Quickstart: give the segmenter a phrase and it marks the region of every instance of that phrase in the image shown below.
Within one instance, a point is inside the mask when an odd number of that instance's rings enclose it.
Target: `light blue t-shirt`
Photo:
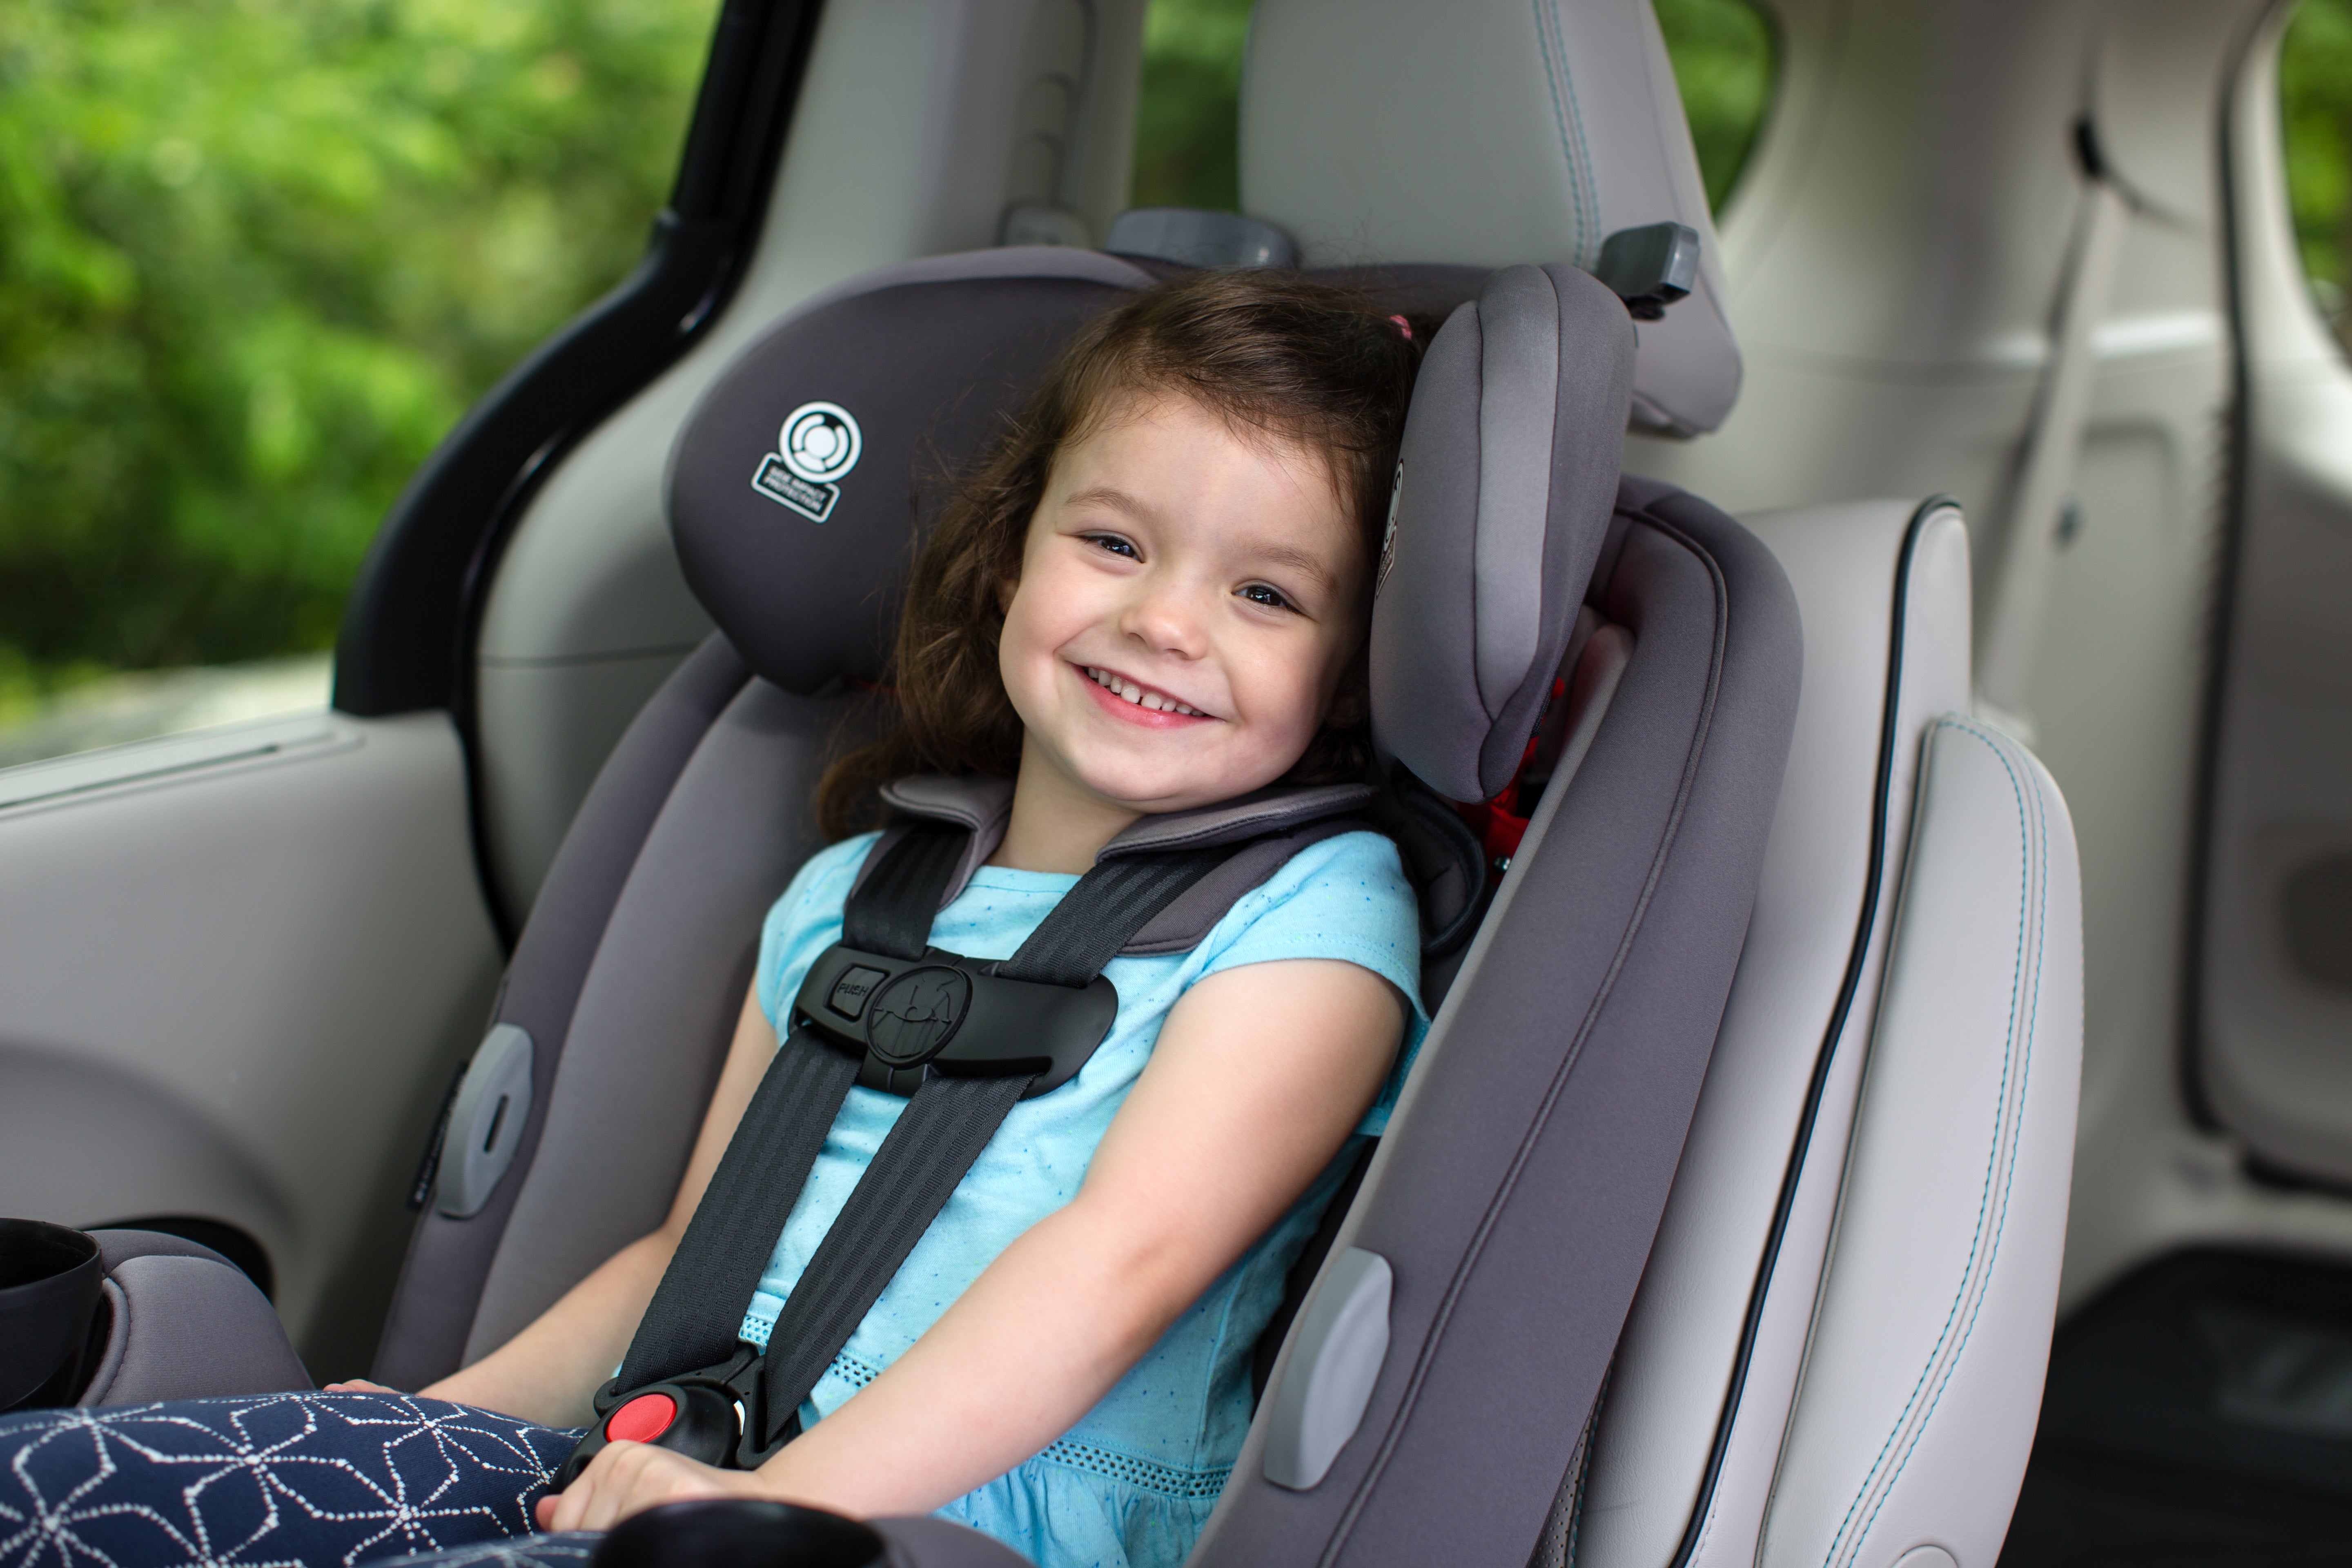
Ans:
[[[1377,1135],[1428,1024],[1418,999],[1419,935],[1415,901],[1391,842],[1377,834],[1356,831],[1311,845],[1235,905],[1189,953],[1114,959],[1105,971],[1120,997],[1113,1030],[1076,1076],[1050,1093],[1018,1103],[803,1405],[803,1424],[831,1413],[905,1352],[1019,1235],[1076,1196],[1097,1146],[1150,1057],[1169,1008],[1204,975],[1250,963],[1302,957],[1352,961],[1390,981],[1413,1004],[1396,1068],[1358,1131]],[[1251,1416],[1250,1360],[1255,1343],[1282,1300],[1286,1277],[1344,1174],[1345,1156],[1168,1331],[1160,1342],[1068,1433],[1031,1459],[939,1511],[1013,1545],[1045,1568],[1176,1568],[1189,1552],[1238,1453]],[[793,1286],[906,1101],[863,1087],[852,1089],[764,1270],[740,1333],[763,1345]],[[756,972],[758,1001],[772,1023],[790,1005],[813,961],[841,936],[844,901],[875,835],[838,843],[811,858],[767,917]],[[1078,879],[984,866],[933,923],[932,945],[976,959],[1008,958]]]

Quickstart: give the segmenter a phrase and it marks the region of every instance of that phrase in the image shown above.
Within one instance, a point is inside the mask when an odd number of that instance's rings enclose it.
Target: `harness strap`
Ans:
[[[760,1082],[634,1336],[615,1386],[624,1389],[726,1360],[735,1347],[742,1307],[756,1290],[759,1277],[859,1070],[858,1060],[833,1048],[809,1028],[789,1031]],[[938,898],[957,866],[965,834],[958,828],[926,826],[903,837],[845,905],[845,932],[861,947],[909,959],[922,956]]]
[[[717,1464],[753,1468],[798,1434],[798,1411],[1019,1100],[1066,1078],[1086,1056],[1030,1051],[1024,1030],[1042,1028],[1053,1011],[1042,996],[1037,1019],[986,1049],[938,1049],[908,1069],[922,1078],[790,1293],[762,1353],[737,1342],[742,1304],[749,1301],[852,1084],[887,1045],[868,1036],[863,1065],[855,1047],[797,1020],[760,1083],[634,1337],[621,1373],[597,1394],[598,1421],[574,1450],[556,1483],[566,1486],[625,1417],[627,1432]],[[928,964],[961,973],[962,988],[1023,983],[1117,998],[1100,972],[1148,923],[1250,842],[1111,854],[1095,863],[1009,959],[989,965],[929,948],[929,929],[970,846],[970,826],[919,822],[871,864],[845,903],[843,941],[827,953],[845,967],[800,1005],[858,1019],[889,994],[879,971],[858,971],[854,961]]]
[[[771,1334],[761,1375],[764,1430],[758,1435],[761,1456],[798,1431],[798,1408],[840,1352],[1032,1081],[1032,1078],[933,1078],[925,1081],[898,1117],[789,1296]]]
[[[804,1268],[771,1333],[761,1374],[761,1458],[797,1430],[797,1409],[841,1351],[1036,1076],[966,1077],[934,1074],[918,1088]],[[1081,878],[1013,955],[995,966],[1001,977],[1073,986],[1087,984],[1144,923],[1234,851],[1229,847],[1100,862]]]

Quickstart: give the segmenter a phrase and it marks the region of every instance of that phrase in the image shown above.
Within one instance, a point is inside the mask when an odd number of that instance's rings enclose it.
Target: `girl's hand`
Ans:
[[[730,1496],[767,1497],[752,1472],[720,1470],[651,1444],[616,1439],[599,1451],[572,1486],[561,1494],[541,1499],[535,1512],[543,1531],[606,1531],[635,1513],[668,1502]]]
[[[352,1379],[323,1385],[322,1392],[331,1393],[368,1393],[392,1394],[398,1394],[404,1392],[364,1379]]]

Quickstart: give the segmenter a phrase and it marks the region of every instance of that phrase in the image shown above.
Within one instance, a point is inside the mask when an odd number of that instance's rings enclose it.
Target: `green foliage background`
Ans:
[[[61,686],[102,670],[237,660],[327,647],[370,535],[408,477],[467,406],[520,356],[626,272],[668,187],[717,0],[0,0],[0,722]],[[1153,0],[1133,194],[1137,202],[1230,208],[1237,202],[1234,119],[1249,0]],[[1657,0],[1710,185],[1719,201],[1745,157],[1771,88],[1769,35],[1748,0]]]
[[[91,668],[222,661],[328,646],[364,546],[401,485],[459,415],[502,370],[627,270],[667,187],[714,13],[713,0],[6,0],[0,4],[0,704]]]
[[[2281,101],[2289,205],[2306,273],[2320,308],[2344,331],[2347,291],[2352,289],[2352,0],[2304,0],[2287,31],[2280,61]]]

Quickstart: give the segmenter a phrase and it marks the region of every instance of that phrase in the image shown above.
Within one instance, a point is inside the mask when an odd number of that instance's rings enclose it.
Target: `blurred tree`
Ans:
[[[714,0],[5,0],[0,6],[0,689],[88,665],[131,667],[226,660],[328,645],[364,546],[398,489],[457,416],[501,371],[629,268],[667,187],[715,9]]]
[[[1711,208],[1719,213],[1738,182],[1769,110],[1776,79],[1776,42],[1764,11],[1750,0],[1654,0],[1691,132]]]
[[[2305,271],[2318,306],[2343,335],[2347,325],[2344,302],[2352,285],[2352,0],[2303,0],[2281,46],[2280,85],[2286,184],[2291,213]]]
[[[1237,123],[1241,66],[1252,0],[1150,0],[1148,10],[1130,202],[1135,206],[1173,205],[1221,211],[1239,210]]]
[[[1237,114],[1242,56],[1247,32],[1250,0],[1151,0],[1148,14],[1132,199],[1135,205],[1177,205],[1227,211],[1238,210]],[[1738,177],[1769,105],[1774,80],[1773,36],[1760,9],[1750,0],[1654,0],[1690,122],[1710,202],[1718,210]]]

